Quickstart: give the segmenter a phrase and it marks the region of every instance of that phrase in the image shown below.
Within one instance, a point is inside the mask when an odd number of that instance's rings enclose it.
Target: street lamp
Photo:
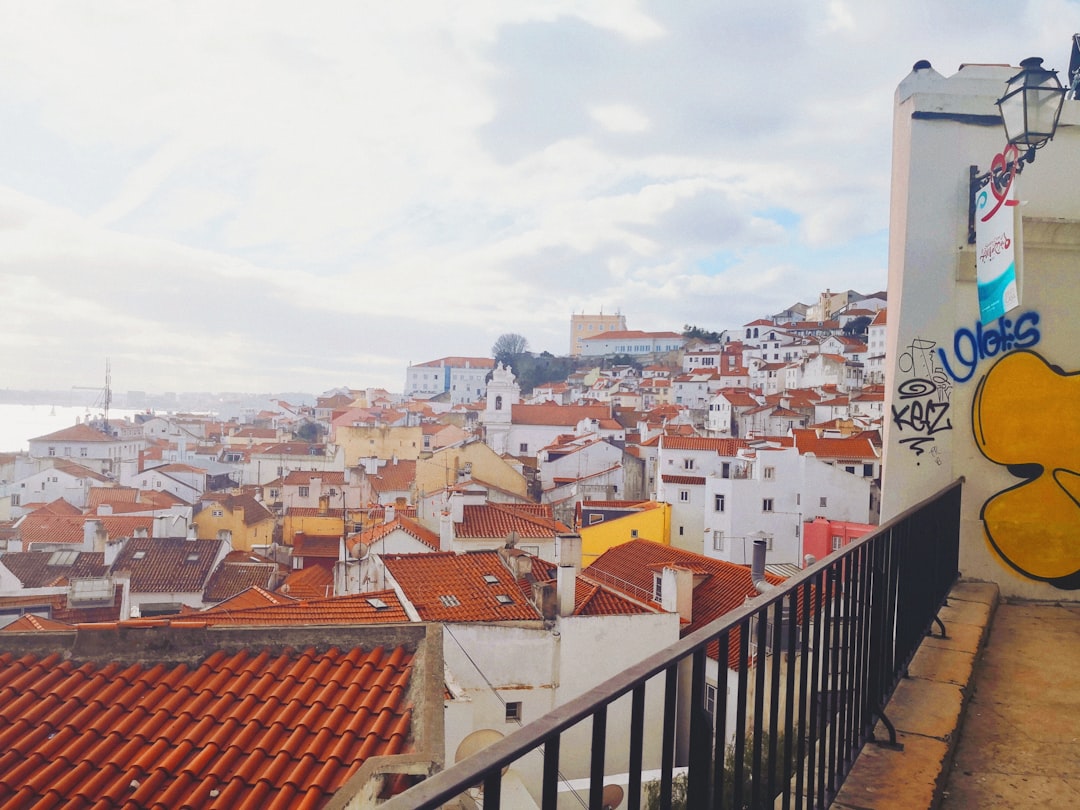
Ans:
[[[1062,85],[1055,71],[1042,68],[1042,58],[1032,57],[1021,61],[1021,71],[1007,81],[1007,92],[996,102],[1001,113],[1008,143],[1027,150],[1026,162],[1034,161],[1034,150],[1042,147],[1054,137],[1067,90]]]
[[[1025,163],[1033,163],[1035,152],[1054,137],[1067,91],[1058,78],[1057,71],[1042,68],[1042,58],[1032,57],[1021,61],[1021,70],[1006,82],[1006,93],[997,101],[1006,135],[1006,148],[995,158],[988,172],[979,175],[977,166],[971,165],[970,170],[968,244],[976,244],[976,201],[981,189],[988,184],[1000,206],[1014,177],[1022,172]]]

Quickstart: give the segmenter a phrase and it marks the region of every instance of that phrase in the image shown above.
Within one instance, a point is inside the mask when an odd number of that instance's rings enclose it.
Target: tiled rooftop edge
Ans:
[[[273,628],[224,626],[194,627],[163,626],[159,627],[127,626],[111,624],[83,625],[71,632],[33,633],[9,633],[0,640],[0,649],[17,654],[32,654],[40,656],[55,652],[75,661],[113,661],[124,664],[144,661],[197,664],[213,651],[222,650],[228,653],[255,648],[277,652],[289,647],[301,649],[312,647],[321,652],[334,647],[342,648],[383,646],[400,647],[416,652],[430,633],[430,626],[420,623],[366,625],[282,626]]]
[[[971,692],[971,682],[975,663],[982,650],[1000,597],[997,584],[962,580],[951,589],[947,602],[938,615],[947,630],[944,639],[936,635],[925,638],[909,667],[909,677],[902,680],[885,710],[896,729],[898,742],[904,746],[902,752],[870,743],[864,747],[831,807],[837,810],[931,810],[939,805],[956,744],[964,709]],[[889,741],[888,733],[880,722],[875,730],[875,739]],[[936,624],[933,632],[941,633]]]

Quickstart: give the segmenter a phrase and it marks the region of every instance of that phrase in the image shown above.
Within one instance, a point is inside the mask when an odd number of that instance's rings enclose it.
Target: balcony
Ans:
[[[639,808],[824,808],[833,803],[867,742],[889,753],[903,747],[887,707],[927,635],[946,635],[938,615],[957,579],[961,481],[957,481],[878,529],[698,631],[389,801],[385,808],[483,807],[487,810],[503,806],[503,777],[521,757],[542,757],[541,783],[526,785],[538,807]],[[586,729],[590,739],[588,767],[559,753],[568,731]],[[612,742],[607,729],[629,725],[628,757],[614,769],[605,751]],[[646,693],[663,701],[662,728],[645,728]],[[576,766],[588,774],[578,789],[563,776]],[[646,761],[645,748],[658,750],[658,761]],[[645,746],[646,736],[661,740],[660,746]],[[613,784],[620,801],[611,805]],[[511,798],[505,806],[522,806]]]

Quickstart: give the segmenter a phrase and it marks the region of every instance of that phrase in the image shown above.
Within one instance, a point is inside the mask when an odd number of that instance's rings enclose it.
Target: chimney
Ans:
[[[764,593],[773,586],[765,580],[765,564],[767,545],[765,539],[756,539],[753,543],[753,551],[751,571],[751,579],[754,586],[759,594]]]
[[[444,509],[440,514],[439,532],[440,538],[440,551],[447,552],[453,550],[454,537],[455,537],[452,517],[449,509]]]
[[[461,523],[464,518],[464,496],[459,492],[455,492],[450,495],[448,504],[451,517],[454,523]]]
[[[557,599],[559,616],[570,616],[574,613],[576,597],[576,578],[581,566],[581,537],[577,534],[560,534],[557,538]]]
[[[104,550],[105,543],[107,540],[107,534],[102,521],[98,520],[88,520],[84,522],[84,533],[83,542],[81,550],[85,552],[100,552]]]
[[[113,514],[113,508],[111,504],[105,503],[101,503],[97,505],[96,514],[99,516],[109,516]]]
[[[533,582],[532,587],[533,603],[546,621],[551,621],[559,614],[557,602],[557,592],[556,587],[549,582]]]
[[[663,610],[679,614],[680,620],[688,623],[692,621],[692,603],[694,584],[694,575],[690,569],[682,567],[664,567],[661,573],[661,606]]]
[[[104,564],[107,569],[110,569],[123,549],[125,544],[125,538],[119,538],[112,541],[106,542],[103,547],[104,557]]]
[[[388,504],[384,506],[384,524],[392,523],[396,518],[396,507],[392,504]]]
[[[219,529],[217,533],[217,539],[225,541],[232,548],[232,531],[229,529]]]

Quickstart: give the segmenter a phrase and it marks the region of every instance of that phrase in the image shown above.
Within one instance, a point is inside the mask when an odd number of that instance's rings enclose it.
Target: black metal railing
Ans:
[[[828,808],[864,744],[874,738],[874,728],[881,720],[896,744],[884,709],[957,577],[961,479],[874,531],[730,613],[525,726],[451,768],[428,778],[384,805],[390,810],[435,808],[469,791],[485,810],[500,808],[503,771],[524,755],[543,756],[540,784],[526,785],[544,810],[560,807],[560,784],[567,771],[576,769],[588,780],[587,799],[577,794],[581,806],[602,810],[604,786],[615,778],[624,783],[624,808]],[[630,739],[613,741],[629,751],[621,778],[605,767],[609,713],[629,703]],[[559,763],[562,734],[584,720],[591,722],[590,763]],[[662,729],[645,728],[647,687],[649,699],[662,701]],[[660,739],[654,762],[645,762],[646,740]],[[644,769],[658,769],[661,776],[643,791]]]

